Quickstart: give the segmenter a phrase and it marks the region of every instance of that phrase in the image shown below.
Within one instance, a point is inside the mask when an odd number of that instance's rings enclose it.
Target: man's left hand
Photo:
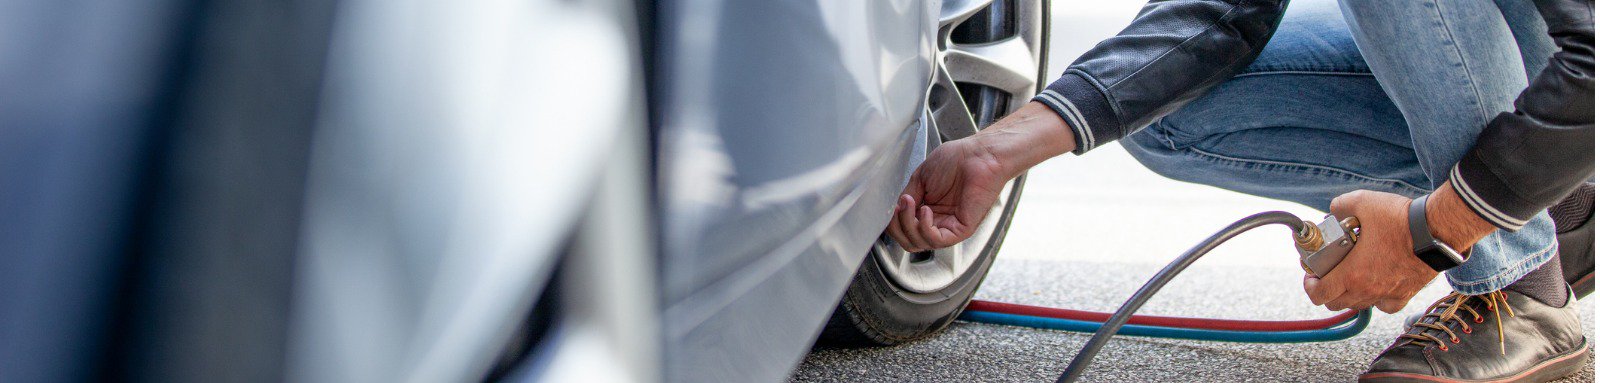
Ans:
[[[1329,211],[1340,218],[1355,216],[1361,223],[1360,238],[1349,254],[1330,272],[1322,278],[1307,274],[1303,283],[1307,294],[1313,304],[1326,306],[1329,310],[1363,309],[1375,306],[1386,313],[1396,313],[1405,307],[1409,300],[1439,274],[1414,255],[1408,221],[1408,207],[1411,200],[1401,195],[1372,191],[1360,190],[1341,195],[1333,200]]]

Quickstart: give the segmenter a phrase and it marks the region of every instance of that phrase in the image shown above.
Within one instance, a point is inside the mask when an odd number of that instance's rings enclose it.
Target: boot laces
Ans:
[[[1472,333],[1471,324],[1459,313],[1464,310],[1471,315],[1472,323],[1481,323],[1485,317],[1467,303],[1474,299],[1482,300],[1494,315],[1502,355],[1505,354],[1504,336],[1499,307],[1503,305],[1509,316],[1516,317],[1503,290],[1480,295],[1467,295],[1453,292],[1431,305],[1427,313],[1412,324],[1413,329],[1421,330],[1400,335],[1407,341],[1397,346],[1413,344],[1423,347],[1434,345],[1444,351],[1449,349],[1445,339],[1451,344],[1459,343],[1459,337],[1450,325],[1452,321],[1459,326],[1464,333]],[[1436,319],[1430,322],[1429,318]],[[1440,335],[1447,336],[1442,339]]]

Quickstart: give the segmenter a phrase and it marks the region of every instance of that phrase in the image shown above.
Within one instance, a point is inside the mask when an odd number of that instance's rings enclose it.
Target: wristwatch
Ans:
[[[1426,207],[1429,195],[1425,195],[1414,200],[1410,203],[1408,217],[1414,253],[1418,258],[1436,271],[1441,272],[1457,267],[1466,261],[1464,257],[1449,246],[1433,236],[1427,222]]]

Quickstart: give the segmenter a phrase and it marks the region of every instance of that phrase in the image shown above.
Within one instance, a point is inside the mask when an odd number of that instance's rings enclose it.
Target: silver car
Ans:
[[[900,190],[924,155],[942,142],[965,137],[1027,102],[1042,85],[1048,12],[1044,0],[937,1],[675,1],[656,4],[650,65],[652,125],[655,139],[662,314],[665,376],[671,381],[775,381],[784,379],[820,334],[820,342],[844,345],[888,345],[929,336],[952,322],[983,279],[1001,245],[1024,180],[1014,180],[974,237],[952,248],[909,254],[881,235]]]

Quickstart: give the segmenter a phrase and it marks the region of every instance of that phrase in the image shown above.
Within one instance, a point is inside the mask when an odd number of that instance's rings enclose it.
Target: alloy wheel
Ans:
[[[927,102],[930,150],[942,143],[970,136],[1027,102],[1041,86],[1041,54],[1044,41],[1044,0],[945,0],[942,5],[938,32],[935,68]],[[1000,194],[1000,198],[971,238],[948,248],[914,253],[908,252],[883,235],[873,248],[884,273],[900,288],[919,293],[938,292],[953,283],[978,262],[996,235],[1003,206],[1016,202],[1012,190],[1019,186],[1020,178],[1007,184]]]

